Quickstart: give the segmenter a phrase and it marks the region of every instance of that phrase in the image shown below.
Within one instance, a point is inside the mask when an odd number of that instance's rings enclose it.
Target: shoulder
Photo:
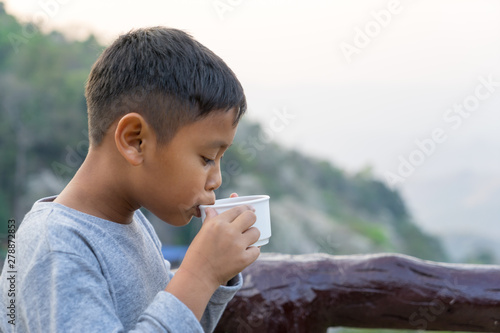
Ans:
[[[104,257],[109,257],[113,253],[127,246],[133,247],[135,243],[141,243],[140,238],[144,244],[151,242],[157,250],[161,252],[161,244],[152,225],[140,211],[136,211],[134,215],[134,222],[128,225],[124,225],[92,216],[51,201],[42,199],[36,203],[20,225],[16,236],[19,249],[23,256],[36,260],[48,253],[63,253],[85,257],[91,260],[102,261]]]
[[[90,235],[99,231],[89,219],[85,218],[85,214],[78,214],[74,211],[59,204],[38,201],[28,213],[21,224],[16,234],[17,243],[20,245],[20,251],[33,254],[43,252],[61,252],[86,255],[82,251],[90,246],[91,239]]]
[[[97,232],[91,229],[91,222],[84,219],[63,206],[49,202],[43,202],[37,201],[19,226],[15,236],[16,244],[16,258],[19,262],[18,269],[20,277],[37,268],[35,267],[49,260],[59,260],[64,257],[69,259],[79,257],[86,260],[88,264],[99,269],[100,265],[94,253],[95,244],[93,235],[91,234]]]

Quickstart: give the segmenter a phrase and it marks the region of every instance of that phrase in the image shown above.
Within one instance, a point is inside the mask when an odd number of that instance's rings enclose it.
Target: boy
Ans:
[[[85,161],[65,189],[58,196],[38,200],[25,218],[16,235],[15,326],[7,322],[6,306],[10,304],[8,280],[1,278],[2,304],[0,312],[3,331],[34,332],[194,332],[213,330],[227,303],[242,285],[241,271],[257,259],[260,249],[249,246],[259,239],[259,230],[251,227],[256,218],[251,207],[238,207],[219,215],[212,209],[207,209],[207,217],[175,275],[171,274],[169,263],[163,260],[160,242],[151,225],[138,209],[143,206],[168,224],[179,226],[187,224],[193,216],[200,216],[199,204],[213,204],[215,197],[214,192],[221,184],[220,162],[225,151],[232,143],[239,120],[246,108],[244,92],[235,75],[218,56],[180,30],[157,27],[133,31],[120,37],[101,55],[92,68],[86,87],[89,124],[90,148]],[[8,276],[6,264],[1,277]]]

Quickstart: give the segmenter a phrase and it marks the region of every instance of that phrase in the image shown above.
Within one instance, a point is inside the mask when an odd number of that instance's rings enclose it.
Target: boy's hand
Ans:
[[[218,215],[213,208],[206,208],[206,217],[201,229],[189,248],[180,268],[189,269],[191,272],[196,271],[203,276],[204,283],[208,283],[217,287],[225,283],[257,259],[260,253],[260,248],[249,246],[258,240],[260,233],[257,228],[249,228],[256,222],[256,217],[253,209],[249,206],[238,206]]]
[[[260,236],[259,229],[250,227],[257,221],[253,208],[249,206],[239,206],[226,211],[220,215],[212,208],[206,208],[206,217],[201,229],[189,247],[181,265],[174,276],[167,286],[166,291],[173,294],[191,309],[196,316],[200,319],[210,298],[215,290],[221,285],[225,285],[228,281],[257,259],[260,253],[260,248],[250,245],[256,242]],[[233,193],[231,197],[238,196]]]

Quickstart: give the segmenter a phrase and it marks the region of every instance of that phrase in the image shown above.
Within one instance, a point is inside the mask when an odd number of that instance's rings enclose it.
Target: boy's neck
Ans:
[[[127,190],[124,184],[120,184],[118,180],[127,179],[117,174],[120,172],[116,168],[111,168],[109,163],[109,155],[105,156],[106,152],[99,149],[95,150],[91,148],[85,160],[73,178],[54,201],[58,203],[87,214],[121,224],[127,224],[132,222],[134,211],[141,207],[128,197],[127,199]]]

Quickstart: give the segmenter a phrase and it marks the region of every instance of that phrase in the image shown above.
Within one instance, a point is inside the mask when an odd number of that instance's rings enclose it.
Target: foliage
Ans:
[[[66,161],[69,147],[76,147],[82,139],[82,134],[78,135],[86,126],[86,105],[83,93],[87,75],[97,55],[95,38],[91,37],[85,42],[68,41],[61,33],[42,34],[35,25],[19,23],[14,17],[6,13],[0,2],[0,147],[2,154],[0,161],[0,217],[0,233],[6,229],[5,225],[7,218],[15,218],[20,220],[25,211],[22,199],[27,193],[27,178],[43,169],[50,169],[57,175],[66,179],[76,171],[76,163],[70,167]],[[66,169],[57,169],[51,165],[56,161],[62,162]]]

